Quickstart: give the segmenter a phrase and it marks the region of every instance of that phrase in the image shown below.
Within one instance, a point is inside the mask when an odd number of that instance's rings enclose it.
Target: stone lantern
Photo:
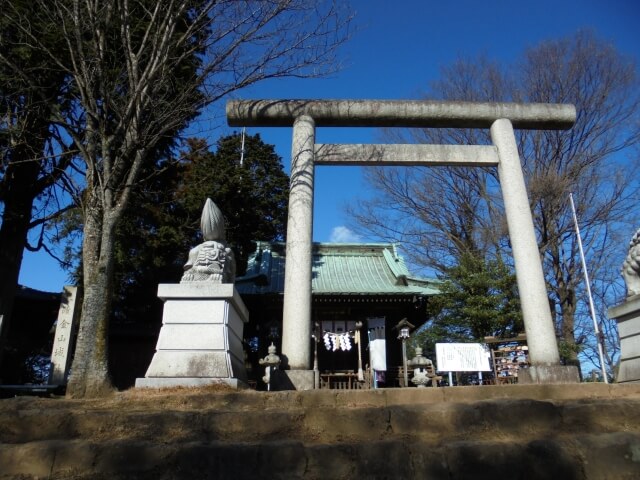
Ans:
[[[411,329],[416,328],[404,317],[394,328],[399,332],[398,339],[402,341],[402,353],[403,363],[404,385],[406,388],[408,385],[407,357],[406,348],[406,342],[410,337],[410,333]]]
[[[414,369],[414,374],[411,382],[415,384],[419,388],[424,388],[428,383],[430,379],[428,375],[427,367],[433,365],[431,360],[423,356],[422,352],[422,348],[416,346],[415,351],[415,357],[409,361],[409,365]]]
[[[276,348],[272,341],[272,343],[268,348],[268,354],[264,358],[259,360],[259,364],[265,366],[265,375],[262,379],[267,385],[268,390],[270,390],[271,384],[271,369],[276,369],[281,362],[280,357],[276,353]]]

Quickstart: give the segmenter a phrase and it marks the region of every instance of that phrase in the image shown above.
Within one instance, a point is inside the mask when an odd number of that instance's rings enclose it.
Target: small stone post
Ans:
[[[292,157],[286,250],[286,260],[283,317],[282,351],[286,358],[288,367],[292,370],[309,370],[311,362],[310,342],[311,334],[311,304],[312,242],[315,124],[311,117],[303,115],[297,118],[293,125]],[[312,382],[309,388],[313,388]]]
[[[49,385],[62,385],[67,383],[67,377],[71,361],[72,345],[75,333],[78,314],[76,308],[78,300],[77,287],[73,286],[64,286],[61,298],[61,302],[57,319],[53,347],[51,357],[51,364],[48,382]]]

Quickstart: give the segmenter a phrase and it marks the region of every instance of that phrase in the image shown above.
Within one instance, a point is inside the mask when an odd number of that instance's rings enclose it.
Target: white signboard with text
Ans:
[[[462,372],[474,372],[491,371],[490,360],[490,353],[484,344],[470,343],[437,343],[436,346],[437,371]]]

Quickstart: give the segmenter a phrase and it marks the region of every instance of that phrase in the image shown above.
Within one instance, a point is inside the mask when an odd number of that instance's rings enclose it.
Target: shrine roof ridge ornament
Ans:
[[[317,127],[404,127],[427,128],[489,128],[497,119],[509,119],[516,129],[569,129],[576,122],[576,110],[574,105],[568,104],[536,103],[480,102],[420,100],[344,100],[264,99],[262,100],[232,100],[227,102],[226,110],[228,125],[233,126],[292,126],[295,119],[304,115],[312,117]]]

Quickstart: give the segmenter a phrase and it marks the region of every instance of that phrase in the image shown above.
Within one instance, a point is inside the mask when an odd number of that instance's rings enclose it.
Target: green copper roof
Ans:
[[[402,257],[398,255],[395,244],[378,243],[350,244],[314,243],[313,248],[312,281],[312,293],[318,295],[394,295],[399,294],[422,295],[432,295],[438,293],[436,286],[437,280],[411,277]],[[241,294],[284,293],[285,246],[281,243],[258,242],[257,250],[250,258],[245,276],[236,279],[236,287]]]

